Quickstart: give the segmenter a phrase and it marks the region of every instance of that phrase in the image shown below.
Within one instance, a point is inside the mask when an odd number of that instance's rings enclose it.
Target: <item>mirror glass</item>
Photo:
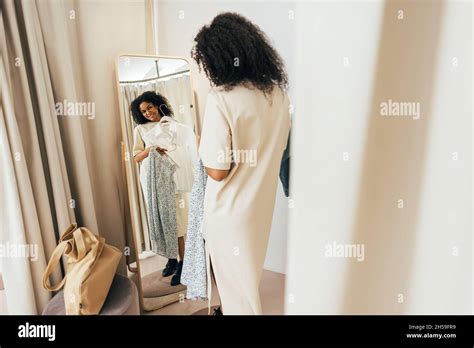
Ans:
[[[132,234],[127,242],[134,247],[127,261],[130,271],[134,273],[141,297],[142,307],[146,310],[154,310],[185,297],[185,287],[179,283],[180,260],[183,259],[186,234],[189,196],[194,178],[194,165],[197,158],[196,135],[195,137],[196,119],[193,93],[191,88],[189,62],[183,58],[122,55],[117,62],[117,75],[120,104],[121,102],[123,167],[127,181],[130,222]]]

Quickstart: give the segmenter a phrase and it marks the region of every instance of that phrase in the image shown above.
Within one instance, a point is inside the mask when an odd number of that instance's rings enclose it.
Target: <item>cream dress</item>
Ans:
[[[208,95],[199,150],[204,166],[216,169],[231,169],[228,176],[222,181],[218,182],[209,177],[207,182],[204,205],[203,235],[215,278],[224,314],[262,314],[259,292],[259,285],[266,253],[273,214],[281,160],[286,146],[290,128],[289,102],[288,95],[276,87],[271,95],[266,98],[262,91],[240,86],[228,91],[215,89]]]

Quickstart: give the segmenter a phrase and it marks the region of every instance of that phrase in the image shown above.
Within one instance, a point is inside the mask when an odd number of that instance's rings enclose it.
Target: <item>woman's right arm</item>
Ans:
[[[134,157],[135,162],[139,163],[149,156],[149,152],[152,147],[149,147],[147,148],[141,152],[136,154]],[[161,155],[166,155],[167,151],[166,149],[159,147],[155,147],[156,151]]]
[[[149,152],[151,148],[152,147],[145,148],[145,144],[140,134],[138,127],[137,126],[134,130],[134,143],[133,148],[134,160],[137,164],[141,162],[149,156]],[[157,146],[155,148],[158,153],[162,155],[166,154],[167,150],[163,148]]]
[[[148,157],[150,149],[151,148],[146,148],[146,149],[139,153],[134,156],[134,158],[135,162],[139,163],[143,161],[144,159]]]
[[[232,163],[228,158],[222,159],[220,154],[232,148],[232,137],[229,124],[223,110],[214,94],[210,93],[207,98],[204,119],[199,148],[200,157],[207,173],[209,177],[216,181],[221,181],[228,177]]]

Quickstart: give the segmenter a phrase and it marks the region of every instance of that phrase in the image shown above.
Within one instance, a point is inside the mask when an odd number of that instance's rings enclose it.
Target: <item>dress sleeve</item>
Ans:
[[[215,169],[228,170],[231,166],[231,131],[227,120],[215,94],[210,92],[207,98],[204,117],[199,149],[199,154],[204,166],[210,168]]]
[[[139,131],[139,127],[138,126],[134,128],[133,141],[134,139],[133,148],[133,156],[135,156],[139,153],[145,150],[145,145],[143,140]]]

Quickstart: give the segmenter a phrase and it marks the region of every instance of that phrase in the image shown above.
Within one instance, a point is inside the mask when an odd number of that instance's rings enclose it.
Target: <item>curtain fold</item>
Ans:
[[[122,138],[115,72],[115,60],[118,55],[128,51],[137,54],[146,54],[147,34],[145,20],[147,15],[145,1],[120,0],[112,3],[98,0],[84,1],[63,0],[56,2],[42,0],[37,2],[38,10],[51,77],[55,101],[64,105],[68,103],[89,105],[94,114],[66,115],[58,117],[61,136],[63,143],[72,196],[78,223],[87,227],[105,237],[107,242],[123,250],[125,246],[132,246],[126,240],[125,235],[130,233],[131,226],[126,215],[128,198],[123,173]],[[125,262],[119,265],[119,273],[125,274]]]
[[[47,53],[47,63],[50,68],[50,79],[55,100],[58,106],[75,105],[82,103],[91,102],[91,98],[87,97],[87,90],[85,80],[86,76],[81,59],[82,54],[79,43],[80,39],[80,32],[76,19],[80,14],[79,9],[75,6],[73,1],[66,0],[64,1],[41,1],[37,2],[38,18],[38,30],[43,32],[43,44]],[[80,225],[86,226],[92,231],[100,233],[96,213],[97,209],[94,197],[94,180],[91,166],[90,153],[93,152],[90,148],[91,139],[87,130],[87,115],[74,114],[70,115],[63,111],[57,118],[63,144],[63,150],[68,162],[67,168],[70,180],[71,194],[70,204],[76,212],[76,216]]]
[[[74,217],[74,212],[69,210],[66,203],[69,199],[68,181],[64,164],[51,91],[44,83],[48,80],[48,69],[41,64],[45,58],[43,48],[37,44],[35,14],[29,7],[33,3],[5,1],[2,8],[1,28],[6,33],[1,42],[2,52],[0,71],[1,97],[1,152],[2,170],[0,175],[1,197],[0,211],[1,223],[0,241],[6,254],[1,260],[8,310],[9,314],[38,314],[49,300],[51,294],[42,288],[42,274],[50,255],[55,248],[57,235]],[[22,257],[14,256],[21,250],[30,250],[30,256],[26,252]],[[56,282],[61,275],[57,270],[51,280]],[[28,12],[29,20],[23,20],[24,12]],[[53,189],[52,180],[56,183]],[[28,42],[34,43],[29,47]]]
[[[174,116],[177,121],[194,129],[194,117],[192,108],[189,106],[192,104],[190,91],[191,87],[189,73],[176,78],[172,78],[168,80],[155,82],[155,89],[159,92],[167,97],[173,108]]]
[[[114,61],[118,54],[126,52],[143,55],[146,51],[145,1],[120,0],[116,2],[63,0],[59,1],[25,1],[3,0],[1,8],[0,31],[6,35],[0,36],[1,57],[0,64],[0,165],[0,242],[2,246],[13,245],[36,248],[37,259],[22,257],[0,257],[0,269],[4,283],[9,314],[40,314],[52,294],[42,289],[42,275],[60,233],[73,220],[106,238],[107,242],[123,250],[125,243],[127,194],[123,179],[119,106],[114,70]],[[77,106],[86,105],[85,113],[67,114],[69,105]],[[61,275],[59,269],[50,280],[56,282]],[[126,273],[123,261],[118,273]]]

